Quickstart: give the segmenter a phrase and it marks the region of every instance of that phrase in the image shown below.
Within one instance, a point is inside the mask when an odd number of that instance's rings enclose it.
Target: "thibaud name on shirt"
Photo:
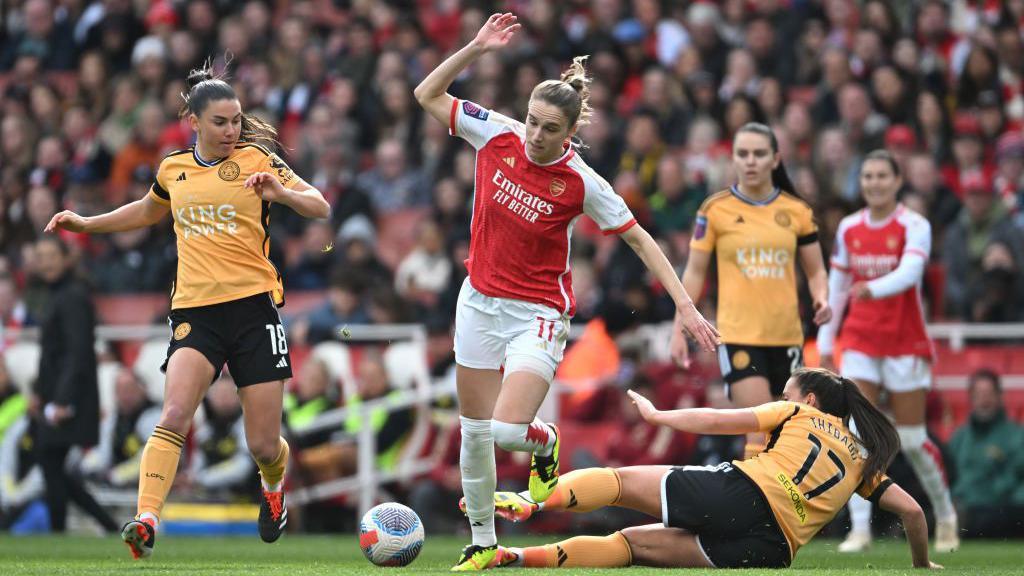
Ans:
[[[533,224],[541,214],[551,216],[554,210],[554,205],[546,200],[528,192],[520,185],[510,180],[499,170],[495,170],[492,181],[497,187],[493,199],[499,204],[504,206],[517,215]]]
[[[209,204],[205,205],[188,206],[177,209],[175,215],[176,219],[181,226],[186,240],[194,236],[208,236],[220,233],[237,234],[237,224],[234,220],[238,214],[233,204],[225,204],[217,205]]]
[[[791,253],[784,249],[749,247],[747,248],[737,248],[736,253],[736,262],[743,275],[749,279],[786,279],[786,269],[791,259]]]

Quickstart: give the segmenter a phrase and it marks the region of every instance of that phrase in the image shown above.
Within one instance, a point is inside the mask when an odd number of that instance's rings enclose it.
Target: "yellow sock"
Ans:
[[[265,485],[265,488],[279,490],[279,485],[283,479],[290,452],[289,445],[283,438],[279,438],[280,448],[279,454],[275,460],[266,464],[261,463],[257,461],[261,476]]]
[[[182,435],[157,425],[144,447],[141,461],[138,500],[138,514],[149,512],[159,518],[168,493],[172,485],[185,439]]]
[[[610,568],[630,566],[632,562],[631,551],[627,541],[620,531],[603,537],[582,536],[572,538],[558,543],[523,549],[523,566],[530,568],[535,567],[562,568],[583,567]]]
[[[567,510],[573,512],[587,512],[614,504],[618,501],[621,491],[621,483],[617,472],[611,468],[588,468],[569,472],[561,477],[555,490],[544,504],[544,510]]]

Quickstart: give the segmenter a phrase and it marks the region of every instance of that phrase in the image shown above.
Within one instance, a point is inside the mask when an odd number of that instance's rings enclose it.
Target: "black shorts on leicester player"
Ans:
[[[276,307],[269,293],[262,293],[236,300],[205,306],[172,310],[169,316],[172,332],[166,360],[160,368],[165,372],[171,355],[179,348],[192,348],[203,354],[215,368],[214,381],[226,363],[237,387],[290,378],[292,374],[291,363],[285,331]]]
[[[723,463],[713,467],[686,466],[673,469],[662,478],[662,492],[663,522],[665,526],[684,529],[696,535],[697,542],[710,562],[717,568],[773,568],[788,567],[792,561],[788,543],[775,518],[762,491],[744,474],[729,463]]]
[[[759,346],[723,343],[718,349],[719,363],[723,379],[728,385],[748,377],[757,376],[767,378],[771,393],[774,398],[780,398],[785,385],[794,371],[803,366],[803,355],[801,346]],[[727,394],[731,397],[727,386]]]

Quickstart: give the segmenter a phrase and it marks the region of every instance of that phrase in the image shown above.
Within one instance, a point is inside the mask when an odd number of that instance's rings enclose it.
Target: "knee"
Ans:
[[[160,427],[175,432],[184,436],[188,431],[194,414],[190,413],[185,409],[172,401],[167,401],[164,405],[159,424]]]
[[[523,424],[515,424],[504,422],[497,420],[492,420],[491,429],[495,444],[502,449],[510,451],[515,450],[520,450],[527,426]]]
[[[248,448],[254,460],[261,464],[269,464],[275,461],[281,452],[281,447],[279,437],[275,436],[257,437],[247,437]]]
[[[488,419],[476,419],[460,416],[460,431],[464,442],[488,442],[493,441],[493,427],[492,420]]]

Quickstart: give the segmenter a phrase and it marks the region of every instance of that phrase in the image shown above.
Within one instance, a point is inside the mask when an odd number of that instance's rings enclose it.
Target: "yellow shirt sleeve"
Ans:
[[[163,166],[163,162],[161,162],[159,166],[148,194],[152,199],[158,203],[169,207],[171,203],[168,190],[163,182],[164,173]]]
[[[768,432],[773,430],[797,413],[801,409],[797,403],[782,401],[776,401],[751,408],[757,418],[759,431]]]
[[[292,190],[298,183],[302,181],[282,159],[275,153],[271,153],[262,160],[259,170],[273,174],[284,187]]]
[[[713,252],[716,244],[716,235],[714,229],[713,222],[710,217],[711,208],[706,205],[700,208],[697,213],[694,225],[694,229],[690,245],[692,249],[708,252]]]
[[[798,225],[797,234],[799,245],[809,244],[818,240],[818,227],[815,221],[812,209],[808,205],[801,203],[797,216]]]

